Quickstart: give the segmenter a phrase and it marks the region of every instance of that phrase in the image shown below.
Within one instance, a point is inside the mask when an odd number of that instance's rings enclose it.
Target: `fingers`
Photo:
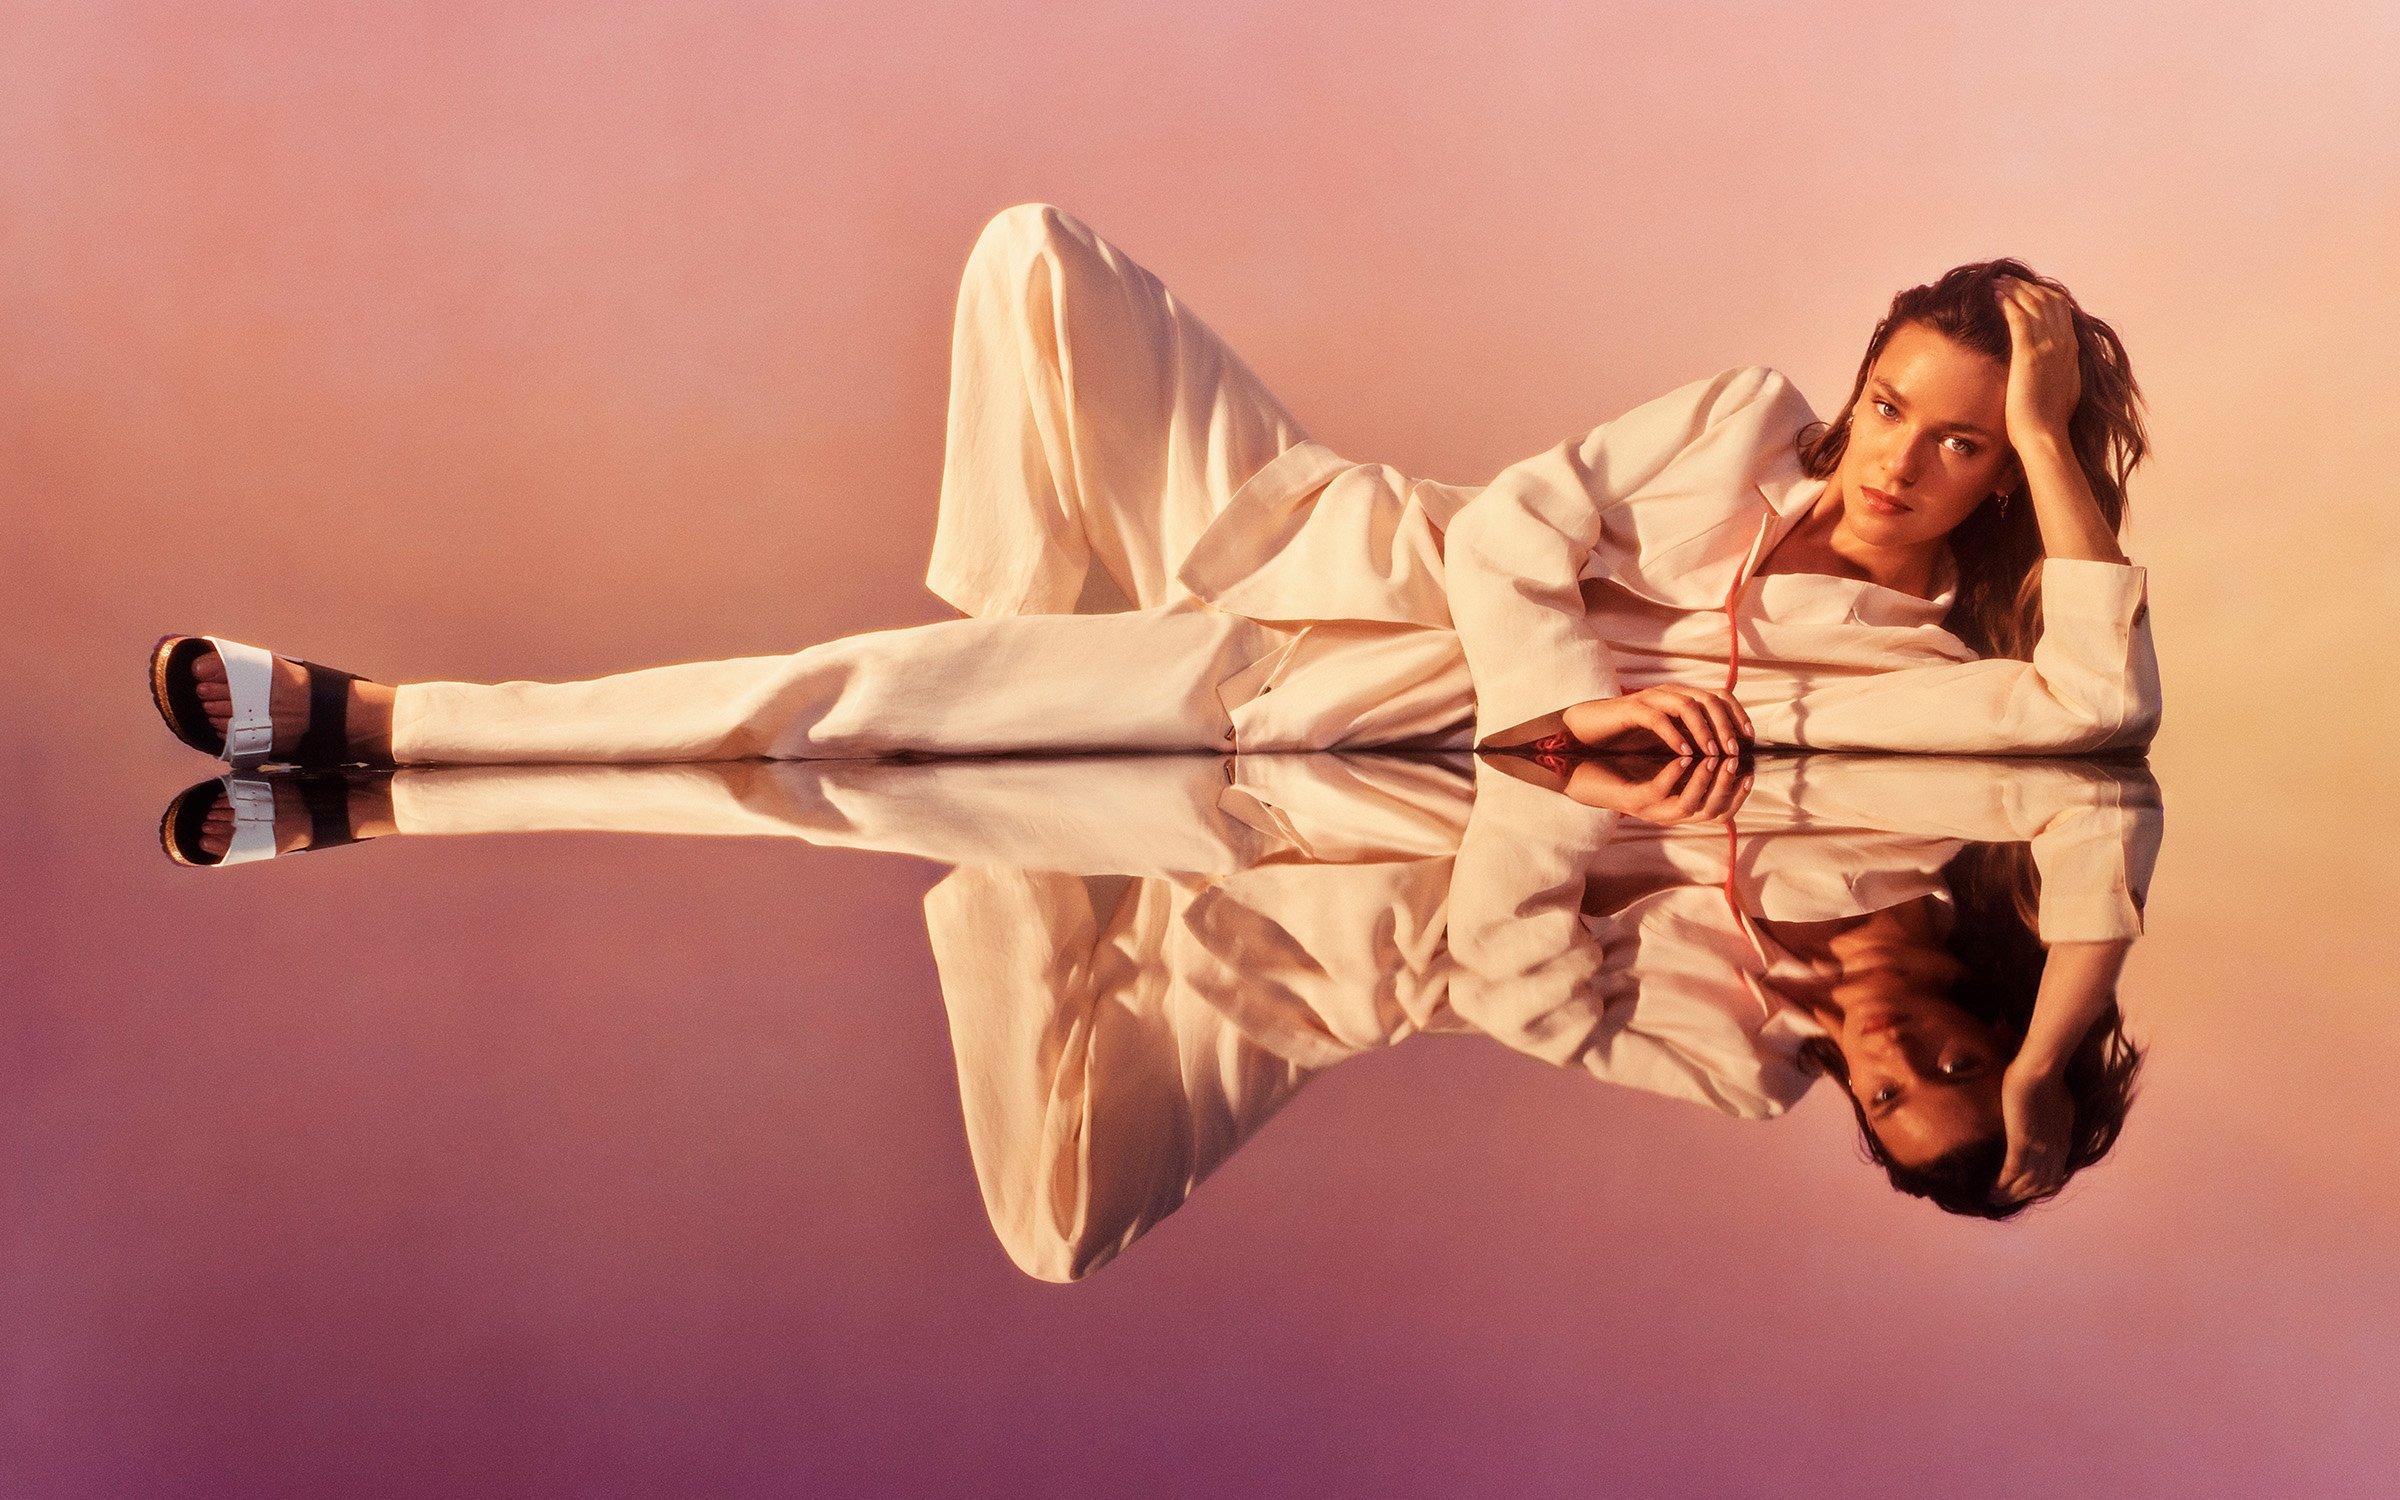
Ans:
[[[1998,299],[2004,317],[2014,330],[2021,325],[2050,334],[2072,331],[2073,312],[2071,299],[2056,289],[2014,277],[2003,277],[1998,284]]]
[[[1621,716],[1617,722],[1652,733],[1675,756],[1739,756],[1745,744],[1755,743],[1756,731],[1745,708],[1727,692],[1672,684],[1648,688],[1612,701]]]
[[[1727,818],[1746,798],[1753,774],[1736,758],[1714,758],[1704,761],[1678,760],[1663,765],[1641,786],[1633,804],[1636,816],[1658,824],[1717,821]]]
[[[2063,1163],[2050,1145],[2042,1141],[2018,1140],[2012,1142],[1994,1186],[1995,1196],[2003,1201],[2017,1201],[2054,1191],[2063,1181]]]
[[[1703,691],[1697,699],[1708,715],[1719,754],[1738,755],[1742,741],[1747,737],[1738,705],[1726,694],[1716,691]]]
[[[1693,768],[1676,762],[1668,762],[1649,778],[1642,788],[1648,800],[1645,805],[1654,812],[1672,802],[1679,782]]]
[[[2020,1139],[2011,1139],[2001,1168],[1994,1182],[1993,1195],[1998,1201],[2011,1201],[2025,1196],[2024,1142]]]
[[[1670,821],[1681,823],[1699,820],[1702,816],[1702,810],[1714,789],[1720,773],[1728,762],[1715,761],[1692,766],[1682,791],[1674,799]]]
[[[1677,712],[1692,729],[1696,741],[1707,754],[1738,755],[1742,744],[1755,737],[1746,712],[1734,698],[1719,690],[1676,686],[1655,690],[1681,700]]]
[[[1655,704],[1645,703],[1638,711],[1638,721],[1658,735],[1670,750],[1681,756],[1689,756],[1695,753],[1683,722],[1666,708]]]
[[[1704,785],[1704,792],[1691,813],[1691,821],[1719,821],[1728,817],[1746,796],[1751,777],[1738,758],[1729,757],[1698,769],[1692,779],[1696,785]]]
[[[1759,768],[1755,766],[1744,766],[1738,761],[1726,761],[1726,798],[1723,803],[1709,805],[1709,817],[1717,821],[1724,821],[1742,810],[1742,804],[1750,801],[1750,789],[1759,779]]]
[[[1728,692],[1724,699],[1738,720],[1744,740],[1754,746],[1758,734],[1746,708]]]
[[[1705,708],[1693,698],[1675,694],[1669,696],[1672,706],[1669,711],[1676,715],[1685,727],[1695,754],[1706,755],[1723,754],[1716,743],[1714,726]]]
[[[1662,688],[1661,692],[1667,695],[1672,705],[1670,711],[1676,714],[1687,728],[1697,753],[1707,755],[1716,755],[1725,753],[1718,743],[1715,723],[1703,701],[1678,691]]]

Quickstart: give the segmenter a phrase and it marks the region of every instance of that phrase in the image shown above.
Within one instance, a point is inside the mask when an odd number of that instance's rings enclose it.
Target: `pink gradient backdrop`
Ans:
[[[10,549],[8,894],[16,922],[7,1137],[5,1474],[22,1493],[900,1489],[916,1483],[1333,1491],[1884,1490],[2336,1493],[2400,1458],[2390,1415],[2400,1025],[2389,1002],[2391,650],[2400,13],[2388,6],[2234,7],[791,5],[48,5],[0,5],[0,457]],[[2012,252],[2061,277],[2128,339],[2160,449],[2132,489],[2167,681],[2168,846],[2127,1000],[2154,1067],[2119,1157],[2066,1208],[1998,1234],[1899,1203],[1852,1160],[1837,1106],[1748,1127],[1538,1070],[1487,1047],[1414,1044],[1317,1085],[1173,1222],[1090,1285],[1061,1293],[1018,1278],[980,1224],[916,907],[922,866],[775,847],[557,840],[393,847],[210,878],[169,870],[148,845],[157,805],[206,766],[158,729],[134,668],[162,630],[222,632],[384,677],[554,677],[768,650],[945,613],[923,590],[957,267],[984,216],[1030,198],[1069,206],[1169,281],[1340,451],[1470,481],[1673,385],[1739,362],[1780,365],[1826,410],[1891,292],[1962,260]]]

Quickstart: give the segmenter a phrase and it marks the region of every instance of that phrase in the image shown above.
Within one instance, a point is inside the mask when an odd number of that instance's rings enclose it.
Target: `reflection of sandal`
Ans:
[[[176,864],[192,867],[215,867],[277,856],[276,789],[279,783],[291,785],[300,794],[309,818],[309,842],[289,853],[303,853],[359,841],[350,817],[350,779],[336,775],[259,776],[236,773],[200,782],[177,796],[166,808],[159,830],[163,849]],[[222,855],[208,853],[203,836],[208,816],[220,800],[229,800],[234,814],[234,835]]]
[[[179,740],[244,770],[269,761],[325,770],[367,762],[349,749],[347,723],[348,685],[355,675],[296,658],[290,659],[307,674],[310,707],[307,728],[286,752],[271,751],[274,729],[270,705],[274,655],[265,649],[218,637],[169,634],[155,644],[149,663],[150,688],[159,713]],[[224,663],[233,711],[222,737],[214,728],[198,698],[192,669],[198,658],[213,649]]]

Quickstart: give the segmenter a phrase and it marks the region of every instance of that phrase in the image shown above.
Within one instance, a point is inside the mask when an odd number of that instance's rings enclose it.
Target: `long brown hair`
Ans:
[[[1933,282],[1899,292],[1873,331],[1849,399],[1834,422],[1808,424],[1795,440],[1801,468],[1812,479],[1831,476],[1846,449],[1852,415],[1876,359],[1895,329],[1918,323],[2008,367],[2013,344],[1997,294],[1999,279],[2012,275],[2068,296],[2077,343],[2082,392],[2069,421],[2069,441],[2111,531],[2122,535],[2126,512],[2125,481],[2149,451],[2141,394],[2121,339],[2108,324],[2080,309],[2061,282],[2038,275],[2017,259],[2003,258],[1955,267]],[[1958,592],[1945,623],[1949,630],[1980,655],[2028,659],[2041,631],[2040,565],[2045,553],[2020,466],[2013,466],[2013,487],[1976,508],[1948,537],[1958,569]]]

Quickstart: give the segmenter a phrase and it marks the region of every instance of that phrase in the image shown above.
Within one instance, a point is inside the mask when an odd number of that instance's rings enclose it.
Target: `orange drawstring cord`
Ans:
[[[1736,926],[1759,961],[1758,973],[1750,985],[1763,1017],[1769,1020],[1791,1003],[1766,985],[1766,977],[1772,966],[1765,943],[1754,920],[1745,912],[1740,902],[1738,885],[1740,852],[1739,836],[1733,819],[1728,818],[1725,823],[1727,846],[1727,875],[1720,888],[1733,915]]]
[[[1737,570],[1735,577],[1722,606],[1728,622],[1728,658],[1725,691],[1729,696],[1734,693],[1738,680],[1740,654],[1737,604],[1758,560],[1759,549],[1775,519],[1771,505],[1766,515],[1762,517],[1759,534],[1754,540],[1750,555]]]
[[[1747,580],[1746,568],[1739,573],[1722,606],[1728,622],[1728,660],[1725,691],[1729,696],[1733,694],[1737,682],[1740,656],[1738,622],[1735,608]]]

